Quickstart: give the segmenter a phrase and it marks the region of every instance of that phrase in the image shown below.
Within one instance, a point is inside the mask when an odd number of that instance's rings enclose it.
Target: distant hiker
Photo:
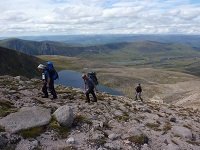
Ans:
[[[82,78],[84,81],[84,90],[86,91],[85,95],[86,93],[86,101],[84,102],[89,103],[90,103],[90,99],[89,94],[91,93],[94,99],[93,98],[92,102],[97,102],[97,98],[94,92],[94,88],[97,92],[99,90],[97,89],[95,84],[92,79],[87,76],[84,74],[83,73]]]
[[[142,90],[142,88],[140,84],[138,84],[138,85],[135,89],[136,93],[135,94],[135,99],[137,102],[138,98],[138,96],[143,103],[143,100],[141,96]]]
[[[57,96],[56,92],[54,88],[54,81],[50,76],[50,72],[45,68],[47,67],[41,64],[37,67],[38,69],[38,71],[42,73],[42,77],[43,83],[42,91],[44,94],[45,95],[41,97],[44,98],[48,98],[48,91],[47,91],[48,89],[53,96],[53,99],[57,99]]]

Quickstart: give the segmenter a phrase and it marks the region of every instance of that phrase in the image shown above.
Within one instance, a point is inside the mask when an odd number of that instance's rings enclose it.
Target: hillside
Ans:
[[[81,51],[81,49],[74,47],[74,45],[72,46],[69,44],[57,42],[51,41],[40,41],[42,42],[24,40],[13,38],[14,39],[9,39],[1,40],[0,42],[0,46],[16,50],[30,55],[62,55],[73,56],[79,54]]]
[[[0,71],[0,75],[6,75],[19,76],[17,75],[25,76],[29,78],[36,76],[40,75],[39,74],[37,70],[38,63],[39,64],[45,61],[43,61],[40,59],[33,56],[28,55],[17,51],[1,47],[0,48],[0,64],[1,68]]]
[[[58,99],[52,100],[49,98],[41,99],[41,81],[37,79],[25,80],[18,77],[0,76],[0,92],[2,96],[0,100],[0,149],[5,149],[26,150],[30,149],[53,150],[88,150],[101,149],[105,150],[110,149],[114,150],[118,149],[129,150],[153,150],[166,149],[171,150],[175,149],[200,150],[200,130],[199,109],[186,108],[176,105],[154,102],[147,100],[143,103],[139,101],[137,102],[124,96],[113,96],[106,93],[97,93],[98,103],[85,103],[85,96],[82,90],[64,86],[56,85],[56,89],[58,93]]]
[[[200,51],[196,48],[194,48],[188,45],[180,44],[170,44],[157,42],[147,41],[122,42],[118,43],[110,43],[102,45],[85,46],[81,45],[73,44],[67,44],[63,42],[47,41],[42,41],[40,42],[15,39],[0,40],[0,45],[9,48],[13,49],[32,55],[60,55],[64,56],[84,58],[89,59],[92,61],[96,61],[98,60],[106,62],[110,62],[118,64],[132,67],[153,68],[159,68],[174,71],[179,71],[187,73],[198,76],[200,76],[200,72],[198,68],[200,61]]]
[[[26,40],[37,41],[54,41],[70,43],[88,45],[103,45],[109,43],[132,42],[135,41],[149,41],[172,44],[182,44],[197,48],[199,51],[200,45],[200,35],[165,35],[157,34],[152,35],[148,34],[149,35],[141,34],[102,34],[100,35],[66,35],[38,36],[28,36],[18,37],[18,38]],[[7,38],[0,37],[0,39],[5,39]]]

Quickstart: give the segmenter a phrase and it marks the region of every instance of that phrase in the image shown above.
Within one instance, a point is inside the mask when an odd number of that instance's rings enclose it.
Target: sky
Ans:
[[[200,34],[200,0],[0,0],[0,37],[11,36],[27,36],[50,35],[66,35],[89,34]]]

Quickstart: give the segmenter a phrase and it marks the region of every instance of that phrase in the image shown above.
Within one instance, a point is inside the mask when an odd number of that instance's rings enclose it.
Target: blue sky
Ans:
[[[19,36],[42,35],[51,35],[86,34],[200,34],[200,4],[199,0],[0,0],[0,8],[1,12],[0,19],[0,36]]]

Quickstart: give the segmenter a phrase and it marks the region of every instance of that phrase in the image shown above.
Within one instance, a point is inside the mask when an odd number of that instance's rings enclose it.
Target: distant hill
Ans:
[[[195,48],[185,44],[181,44],[165,43],[149,41],[120,42],[116,43],[109,43],[102,45],[96,45],[88,46],[73,44],[68,44],[63,42],[49,41],[32,41],[17,39],[8,39],[0,41],[0,46],[8,48],[13,49],[32,55],[59,55],[73,57],[78,57],[85,58],[89,60],[94,61],[98,60],[112,63],[116,63],[122,65],[137,67],[143,67],[163,68],[168,70],[179,71],[195,75],[200,77],[200,72],[198,68],[200,61],[200,53],[199,48]]]
[[[29,78],[31,78],[40,75],[37,70],[38,63],[39,64],[44,62],[44,61],[40,59],[33,56],[29,55],[13,50],[1,47],[0,48],[0,64],[1,68],[0,71],[0,75],[4,75],[19,76],[25,76]]]
[[[75,44],[94,45],[101,45],[109,43],[127,42],[140,41],[149,41],[165,43],[172,44],[185,44],[193,47],[200,48],[200,35],[164,35],[160,34],[154,35],[146,34],[148,35],[142,34],[102,34],[98,35],[64,35],[44,36],[28,36],[18,37],[19,39],[35,41],[53,41],[71,43]],[[5,39],[7,38],[0,37],[0,39]]]
[[[40,41],[42,42],[24,40],[13,38],[14,39],[10,39],[0,40],[0,46],[16,50],[20,51],[27,54],[34,55],[54,55],[73,56],[77,56],[82,54],[83,53],[89,54],[92,53],[96,54],[103,53],[108,53],[114,50],[117,50],[129,44],[127,43],[129,42],[118,43],[114,43],[102,45],[86,46],[74,44],[67,44],[63,42],[47,41]]]

